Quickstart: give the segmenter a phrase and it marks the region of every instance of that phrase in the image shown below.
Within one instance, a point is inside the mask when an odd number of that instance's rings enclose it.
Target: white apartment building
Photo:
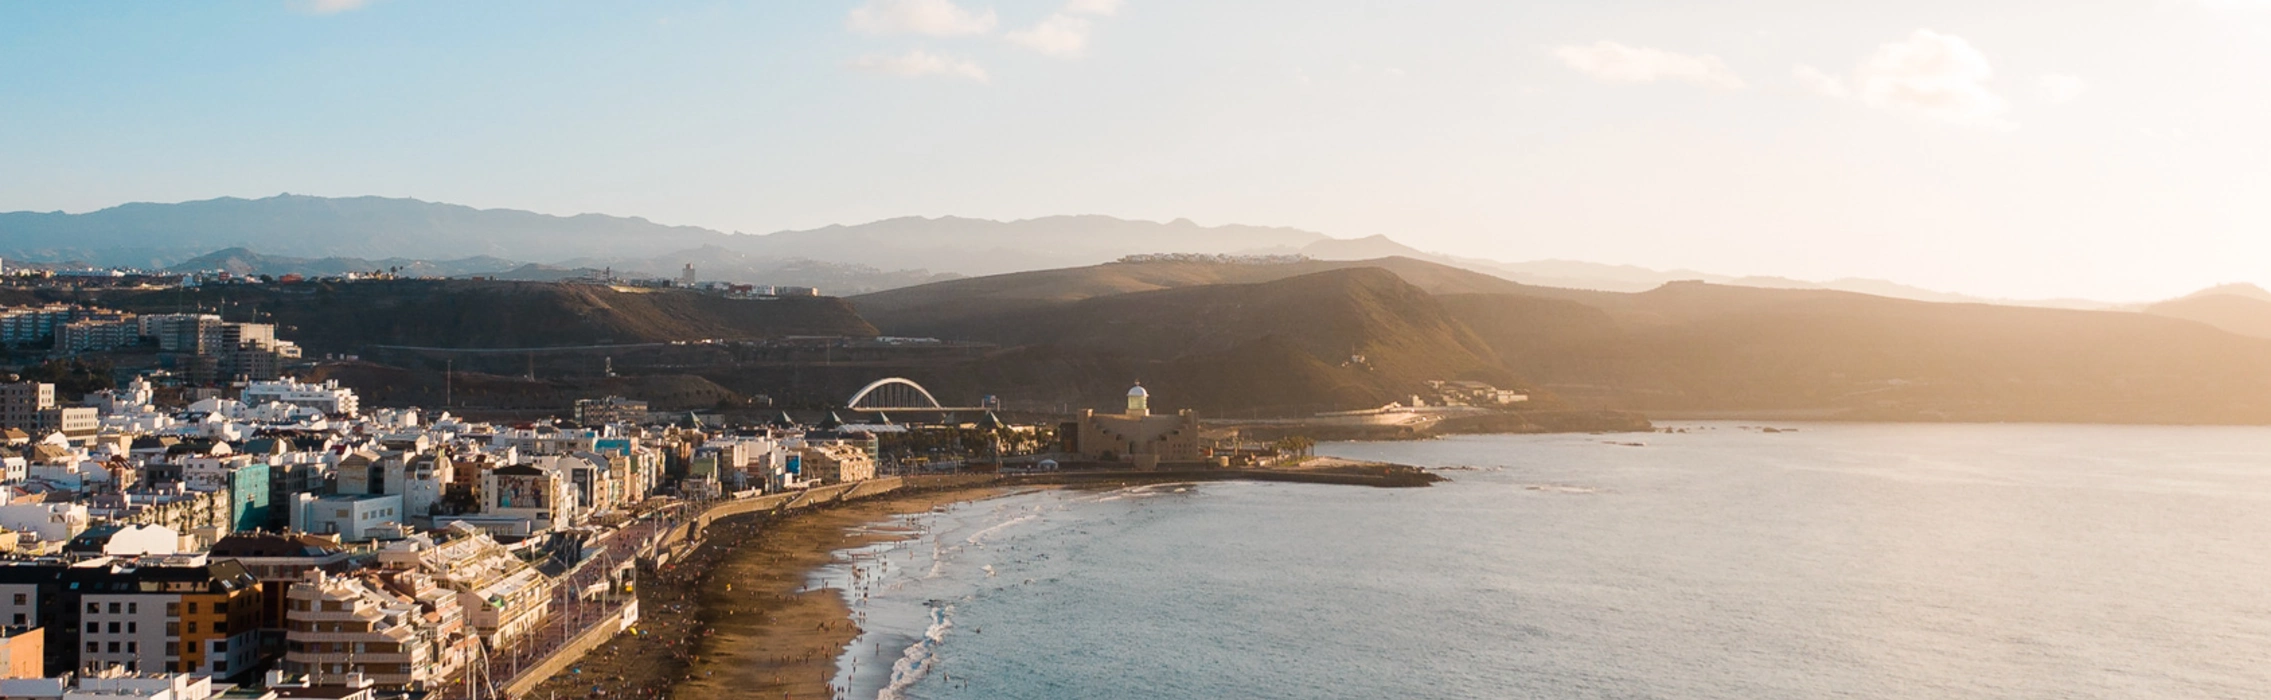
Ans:
[[[36,699],[75,700],[207,700],[216,696],[211,678],[185,674],[150,674],[111,670],[72,679],[60,678],[16,679],[0,680],[0,700]]]
[[[251,407],[273,402],[316,409],[328,415],[355,416],[359,410],[359,399],[352,390],[340,386],[335,379],[319,384],[309,384],[290,379],[248,382],[240,394],[240,400]]]
[[[288,522],[294,531],[322,535],[336,534],[346,541],[368,541],[381,532],[394,530],[389,525],[398,526],[404,524],[403,499],[402,494],[380,495],[352,494],[347,493],[319,496],[303,492],[290,495],[293,500]]]
[[[68,541],[87,529],[91,521],[91,515],[87,506],[79,503],[14,503],[0,506],[0,527],[10,531],[33,534],[43,541]]]

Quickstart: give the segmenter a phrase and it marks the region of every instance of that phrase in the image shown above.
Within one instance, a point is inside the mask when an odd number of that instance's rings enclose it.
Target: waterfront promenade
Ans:
[[[636,571],[675,559],[701,544],[705,530],[718,519],[757,512],[786,512],[835,502],[873,497],[911,486],[936,487],[986,482],[991,476],[936,476],[932,477],[893,477],[777,494],[669,504],[585,543],[580,555],[557,579],[550,614],[541,628],[508,648],[493,651],[428,696],[436,700],[465,700],[521,697],[555,674],[571,667],[582,655],[637,623],[639,614]]]
[[[1222,480],[1234,479],[1377,486],[1423,486],[1435,478],[1411,468],[1346,462],[1326,469],[1211,469],[1151,471],[1076,471],[1015,475],[978,474],[892,477],[783,493],[668,504],[585,544],[582,554],[559,578],[551,615],[540,631],[474,665],[429,696],[438,700],[523,697],[559,673],[570,671],[585,654],[640,622],[636,575],[676,562],[704,544],[708,530],[721,519],[758,513],[786,514],[833,503],[861,500],[904,491],[930,491],[990,486],[1038,486]]]

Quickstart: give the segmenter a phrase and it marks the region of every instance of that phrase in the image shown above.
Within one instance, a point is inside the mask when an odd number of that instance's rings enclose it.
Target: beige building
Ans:
[[[288,594],[286,614],[288,619],[284,672],[305,676],[311,686],[343,686],[359,678],[387,688],[430,688],[454,675],[476,653],[477,643],[468,631],[458,596],[419,572],[396,572],[388,583],[375,576],[334,576],[310,570],[305,581],[294,585]]]
[[[836,442],[809,445],[796,451],[802,462],[801,475],[808,480],[815,480],[822,484],[833,484],[869,480],[875,477],[876,467],[874,459],[861,445]]]
[[[549,613],[554,581],[526,563],[487,534],[459,522],[447,528],[388,544],[378,555],[379,566],[392,571],[417,571],[431,576],[437,585],[457,593],[460,607],[466,611],[466,621],[493,650],[511,646],[536,630]]]
[[[1153,415],[1148,406],[1149,393],[1139,383],[1127,393],[1127,410],[1122,414],[1101,414],[1085,409],[1081,411],[1075,423],[1069,450],[1078,453],[1083,460],[1127,462],[1140,469],[1152,469],[1163,463],[1195,463],[1203,460],[1198,417],[1194,411],[1185,408],[1172,415]]]
[[[28,679],[44,677],[43,662],[45,653],[43,629],[38,627],[7,627],[0,630],[0,679]]]
[[[649,408],[649,403],[616,396],[608,396],[601,399],[578,399],[574,405],[574,416],[577,423],[586,426],[604,425],[613,423],[634,424],[645,423]]]

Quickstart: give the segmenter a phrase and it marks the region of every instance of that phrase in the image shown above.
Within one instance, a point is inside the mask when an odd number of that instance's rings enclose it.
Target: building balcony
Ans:
[[[428,661],[422,654],[400,653],[383,654],[379,653],[326,653],[286,652],[285,660],[293,663],[314,664],[337,663],[368,664],[424,664]]]

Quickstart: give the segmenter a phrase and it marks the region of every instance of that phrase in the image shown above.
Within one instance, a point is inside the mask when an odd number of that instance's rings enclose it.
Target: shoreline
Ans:
[[[809,587],[807,582],[833,562],[838,551],[914,534],[885,530],[892,518],[958,503],[983,501],[1015,490],[989,485],[892,494],[781,515],[755,513],[729,517],[712,523],[700,547],[684,557],[644,574],[638,585],[643,618],[633,629],[598,647],[570,667],[537,685],[526,697],[589,696],[616,698],[831,698],[838,657],[860,633],[841,589]]]
[[[924,533],[894,528],[895,518],[1039,489],[1086,488],[1227,480],[1398,487],[1425,486],[1442,478],[1412,467],[1320,457],[1306,468],[1131,472],[1073,472],[997,477],[978,484],[912,489],[785,512],[759,511],[720,517],[709,525],[699,545],[664,564],[643,571],[637,588],[642,614],[638,623],[530,689],[523,697],[685,698],[691,700],[729,700],[733,698],[835,698],[843,677],[837,664],[864,632],[846,597],[857,594],[841,586],[816,586],[829,567],[842,564],[836,553],[886,542],[917,539]]]

